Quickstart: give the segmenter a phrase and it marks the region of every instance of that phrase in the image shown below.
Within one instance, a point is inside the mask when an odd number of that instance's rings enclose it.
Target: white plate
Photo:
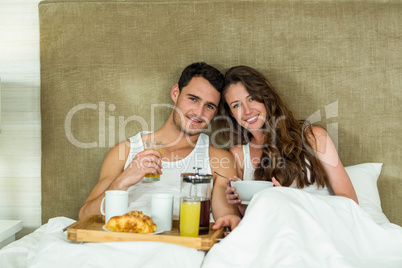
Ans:
[[[157,230],[154,232],[146,234],[149,235],[159,234],[165,231],[161,230],[158,230],[158,227]],[[105,227],[105,226],[104,224],[102,227],[102,229],[108,232],[114,232],[109,230]]]

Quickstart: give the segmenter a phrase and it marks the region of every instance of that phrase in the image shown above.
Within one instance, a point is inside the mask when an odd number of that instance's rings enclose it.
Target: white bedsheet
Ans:
[[[239,226],[220,243],[215,245],[206,256],[203,263],[203,267],[306,267],[332,267],[337,268],[344,267],[381,268],[402,267],[402,228],[390,223],[379,225],[374,222],[367,213],[351,200],[343,197],[329,196],[315,196],[296,189],[279,187],[264,190],[257,194],[250,203],[245,216]]]
[[[202,251],[172,244],[153,242],[76,243],[70,242],[60,230],[75,221],[62,217],[54,218],[33,233],[11,244],[0,251],[0,267],[53,267],[116,267],[120,265],[127,267],[266,267],[320,267],[360,267],[365,268],[402,267],[402,227],[388,223],[379,225],[374,222],[367,213],[352,201],[346,198],[329,196],[315,196],[296,189],[282,187],[264,190],[253,198],[240,225],[218,244],[214,245],[207,255]]]
[[[62,233],[63,228],[74,222],[73,220],[62,217],[58,217],[49,220],[49,222],[41,227],[34,233],[11,244],[0,251],[0,268],[6,267],[56,268],[87,267],[169,267],[175,268],[178,267],[200,267],[204,257],[205,252],[178,245],[158,242],[123,242],[101,243],[82,243],[69,241],[66,236],[66,232]],[[34,239],[31,235],[35,235],[35,242],[32,244],[27,241]]]

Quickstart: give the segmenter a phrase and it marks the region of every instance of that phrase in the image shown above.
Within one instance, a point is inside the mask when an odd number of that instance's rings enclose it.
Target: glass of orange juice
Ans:
[[[199,232],[200,215],[201,203],[201,199],[197,197],[181,197],[180,212],[180,221],[179,226],[180,232],[180,236],[197,237]]]
[[[161,153],[161,149],[162,145],[160,142],[149,141],[145,141],[144,144],[144,150],[151,149],[153,149]],[[147,173],[143,179],[144,182],[149,182],[160,181],[160,174],[152,175],[154,174],[150,173],[148,175]]]

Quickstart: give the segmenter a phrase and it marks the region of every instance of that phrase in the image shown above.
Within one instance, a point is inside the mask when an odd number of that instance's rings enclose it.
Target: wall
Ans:
[[[41,147],[40,132],[41,128],[40,121],[40,83],[38,6],[39,0],[0,0],[0,67],[1,89],[1,107],[0,160],[0,219],[23,220],[23,230],[16,235],[18,239],[41,225],[41,209],[40,204],[41,198],[40,169]]]

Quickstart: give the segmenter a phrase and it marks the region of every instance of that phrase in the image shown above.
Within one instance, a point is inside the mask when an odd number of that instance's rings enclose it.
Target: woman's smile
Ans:
[[[248,124],[252,124],[256,122],[257,122],[258,118],[259,118],[259,114],[256,115],[250,118],[245,120]]]

